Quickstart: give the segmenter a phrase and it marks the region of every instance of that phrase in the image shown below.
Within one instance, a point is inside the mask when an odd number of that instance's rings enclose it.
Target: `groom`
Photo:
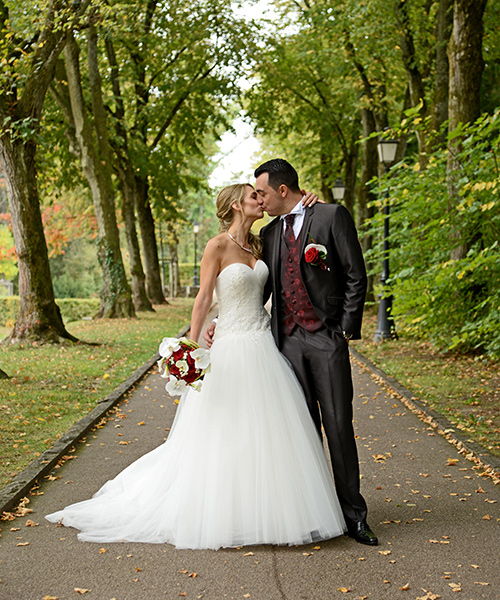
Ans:
[[[302,204],[297,171],[284,159],[273,159],[259,166],[255,171],[256,189],[261,207],[271,216],[277,217],[261,230],[264,259],[270,271],[264,301],[272,294],[272,331],[280,351],[288,358],[304,390],[311,415],[321,436],[321,423],[326,433],[337,492],[348,528],[348,535],[363,544],[377,545],[379,541],[366,522],[367,506],[360,492],[359,464],[352,422],[353,387],[348,347],[349,339],[360,339],[362,316],[367,282],[364,262],[354,223],[348,211],[341,205],[321,204],[305,209]]]

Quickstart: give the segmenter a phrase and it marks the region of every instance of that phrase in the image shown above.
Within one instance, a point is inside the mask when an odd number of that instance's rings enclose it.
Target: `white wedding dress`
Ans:
[[[211,372],[206,375],[200,392],[191,389],[181,400],[167,441],[132,464],[102,487],[91,499],[71,505],[46,517],[50,521],[80,529],[79,540],[103,543],[124,541],[174,544],[178,548],[217,548],[259,544],[303,544],[340,535],[345,531],[345,524],[322,446],[310,416],[300,387],[286,360],[278,351],[271,333],[269,316],[262,305],[263,287],[268,275],[267,265],[259,260],[253,269],[242,263],[231,264],[218,275],[216,289],[220,312],[211,354]]]

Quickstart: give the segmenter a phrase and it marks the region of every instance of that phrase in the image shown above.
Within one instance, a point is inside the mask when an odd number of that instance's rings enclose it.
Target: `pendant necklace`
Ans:
[[[226,232],[231,239],[242,249],[252,254],[253,256],[253,252],[252,249],[248,248],[247,248],[242,245],[232,236],[228,230],[226,230]]]

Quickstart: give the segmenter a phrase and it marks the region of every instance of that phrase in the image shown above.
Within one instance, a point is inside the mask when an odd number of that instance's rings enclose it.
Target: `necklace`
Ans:
[[[252,249],[248,248],[247,248],[242,245],[232,236],[228,230],[226,230],[226,232],[231,239],[242,249],[252,254],[253,256],[253,252]]]

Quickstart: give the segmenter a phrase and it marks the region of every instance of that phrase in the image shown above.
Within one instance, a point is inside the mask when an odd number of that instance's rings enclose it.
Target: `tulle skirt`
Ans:
[[[173,544],[178,548],[217,548],[259,544],[302,544],[338,536],[344,532],[345,524],[320,439],[309,415],[301,389],[285,358],[278,352],[271,334],[267,332],[248,337],[228,335],[217,340],[212,347],[212,370],[205,378],[200,392],[190,390],[181,400],[167,441],[132,464],[103,486],[91,499],[71,505],[46,517],[50,521],[80,529],[79,540],[103,543],[124,541]]]

